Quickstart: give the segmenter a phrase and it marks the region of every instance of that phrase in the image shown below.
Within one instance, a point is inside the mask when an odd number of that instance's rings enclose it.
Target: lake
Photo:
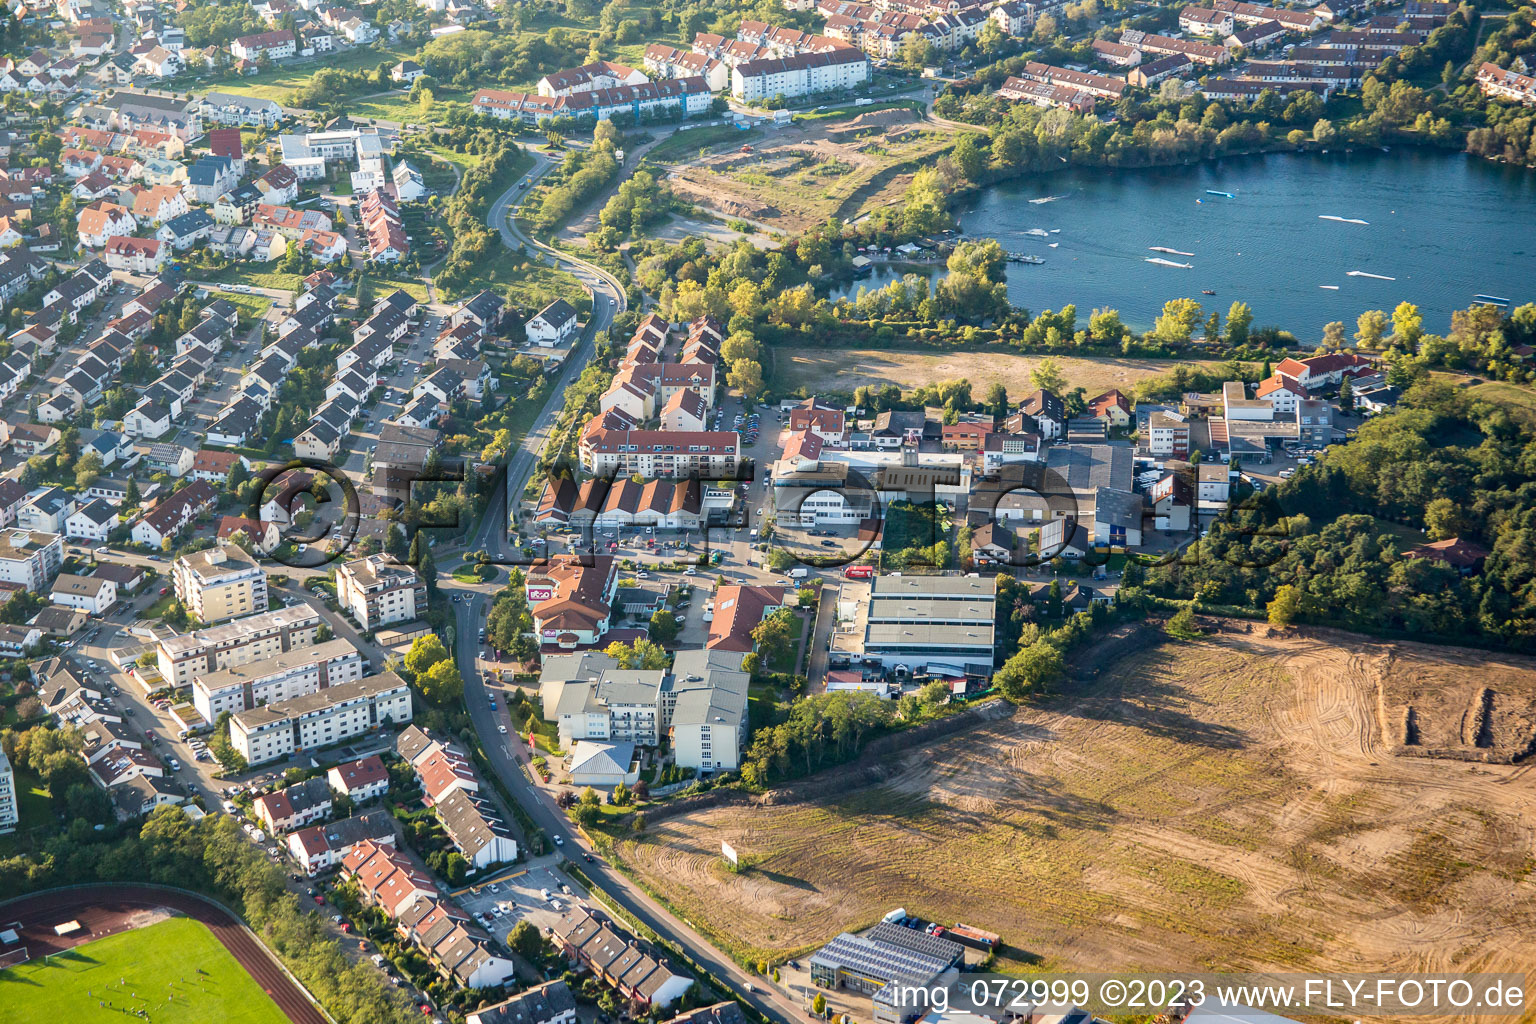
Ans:
[[[1232,301],[1240,298],[1253,308],[1256,326],[1272,325],[1293,331],[1304,343],[1316,340],[1327,321],[1343,320],[1353,333],[1355,317],[1368,308],[1389,311],[1404,298],[1421,306],[1428,330],[1444,331],[1454,309],[1466,307],[1477,292],[1509,298],[1515,304],[1536,300],[1536,174],[1456,154],[1405,148],[1399,151],[1325,155],[1273,154],[1178,167],[1138,170],[1075,169],[992,187],[960,213],[960,228],[970,237],[997,237],[1005,249],[1043,257],[1045,265],[1009,264],[1007,289],[1013,303],[1035,312],[1075,302],[1082,324],[1093,307],[1115,307],[1136,330],[1148,329],[1168,298],[1191,297],[1224,314]],[[876,288],[900,273],[881,271],[833,294],[855,294],[860,284]],[[1149,256],[1193,265],[1184,269],[1147,263]],[[1361,224],[1318,219],[1321,215],[1367,221]],[[1025,233],[1031,229],[1060,232],[1041,238]],[[1231,193],[1236,198],[1207,194],[1207,188]],[[1154,245],[1190,255],[1150,251]],[[1395,280],[1349,275],[1354,270]],[[1061,197],[1041,205],[1028,199]]]

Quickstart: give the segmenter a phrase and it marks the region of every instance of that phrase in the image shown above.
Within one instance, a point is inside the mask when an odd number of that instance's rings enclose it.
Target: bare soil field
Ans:
[[[1477,652],[1371,641],[1338,632],[1292,638],[1226,633],[1192,644],[1117,643],[1087,676],[1039,705],[999,711],[968,731],[819,775],[765,801],[712,806],[653,821],[643,837],[619,844],[622,861],[693,923],[739,955],[776,959],[803,952],[844,930],[867,926],[896,905],[941,922],[961,921],[998,932],[1007,944],[1002,967],[1074,970],[1529,970],[1536,968],[1535,779],[1531,763],[1515,766],[1393,756],[1397,729],[1383,727],[1396,693],[1464,686]],[[1531,686],[1536,666],[1510,662],[1498,677]],[[751,866],[732,875],[718,856],[723,839]]]
[[[1525,660],[1469,651],[1455,665],[1435,657],[1433,648],[1393,650],[1390,665],[1382,674],[1381,700],[1384,733],[1397,745],[1395,753],[1508,763],[1536,755],[1536,675]]]
[[[835,215],[851,219],[867,206],[883,205],[902,193],[912,168],[943,153],[953,143],[954,130],[940,125],[919,123],[919,116],[908,108],[868,112],[840,120],[804,120],[741,145],[731,137],[674,166],[667,178],[673,191],[726,218],[745,218],[774,230],[796,232]]]
[[[1028,374],[1044,357],[1018,355],[1006,352],[963,352],[935,353],[861,349],[773,347],[773,386],[787,392],[801,386],[852,392],[858,386],[894,383],[908,389],[940,381],[963,378],[970,381],[974,395],[982,395],[993,382],[1003,382],[1013,398],[1018,399],[1033,390]],[[1085,386],[1090,397],[1112,388],[1130,389],[1136,382],[1163,373],[1180,361],[1147,359],[1056,357],[1070,386]]]

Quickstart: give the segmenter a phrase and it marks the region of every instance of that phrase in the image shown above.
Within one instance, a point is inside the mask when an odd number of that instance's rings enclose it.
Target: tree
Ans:
[[[1303,609],[1303,601],[1302,592],[1293,584],[1284,584],[1276,589],[1274,597],[1266,606],[1269,624],[1281,628],[1289,627]]]
[[[1017,702],[1029,695],[1041,691],[1059,678],[1064,670],[1061,652],[1046,640],[1038,640],[1026,648],[1022,648],[1009,658],[994,676],[994,682],[1007,699]]]
[[[1030,381],[1035,388],[1051,392],[1058,396],[1067,390],[1068,385],[1058,360],[1048,356],[1041,360],[1030,372]]]
[[[633,800],[633,795],[629,787],[621,780],[614,788],[610,798],[613,805],[620,807],[628,806]]]
[[[768,616],[753,629],[751,634],[762,662],[770,667],[789,657],[800,634],[800,622],[794,612],[787,608],[779,608]]]
[[[742,359],[735,364],[727,371],[727,383],[732,387],[736,388],[748,399],[754,398],[760,394],[764,386],[764,379],[761,365],[756,360]]]
[[[466,876],[468,868],[468,862],[464,855],[455,850],[447,854],[444,863],[444,874],[447,881],[453,885],[461,885]]]
[[[1338,351],[1343,347],[1346,339],[1346,327],[1341,321],[1332,321],[1325,325],[1323,333],[1322,346],[1329,351]]]
[[[670,609],[660,608],[651,615],[649,630],[649,636],[656,643],[666,645],[675,641],[680,631],[676,616]]]
[[[1466,523],[1457,505],[1450,498],[1441,496],[1431,500],[1425,508],[1424,519],[1426,532],[1431,540],[1444,540],[1456,537],[1466,528]]]
[[[1396,307],[1392,315],[1393,330],[1392,343],[1410,352],[1415,351],[1423,334],[1423,318],[1417,306],[1405,300]]]
[[[1227,333],[1228,343],[1236,348],[1247,344],[1250,329],[1253,319],[1253,314],[1247,303],[1237,300],[1232,303],[1227,314]]]
[[[100,476],[103,467],[101,458],[95,451],[87,453],[77,461],[75,473],[75,482],[78,489],[84,491]]]
[[[826,1013],[827,1001],[823,993],[819,992],[813,997],[812,1010],[815,1015],[824,1017]]]
[[[1355,338],[1360,348],[1379,349],[1390,321],[1386,313],[1381,310],[1367,310],[1358,317]]]
[[[980,144],[978,134],[966,133],[961,136],[952,150],[951,159],[955,167],[966,180],[973,182],[979,181],[981,174],[986,169],[987,153]]]
[[[423,675],[418,675],[416,681],[424,697],[432,703],[441,706],[447,706],[456,702],[462,697],[463,687],[463,680],[458,668],[450,658],[437,662]]]
[[[418,679],[427,673],[438,663],[449,659],[449,655],[440,637],[435,634],[428,634],[413,641],[404,658],[403,664],[408,673]]]
[[[989,386],[985,399],[985,404],[994,417],[1006,417],[1009,411],[1008,392],[1007,387],[1002,381],[996,381]]]
[[[1162,312],[1155,322],[1152,334],[1156,340],[1169,345],[1179,345],[1189,342],[1194,326],[1202,319],[1202,310],[1199,303],[1189,298],[1170,299],[1164,304]]]
[[[407,541],[402,527],[397,523],[390,523],[387,529],[385,540],[384,549],[387,554],[398,561],[408,561],[410,546]]]
[[[1180,608],[1167,622],[1164,627],[1165,634],[1175,638],[1187,640],[1196,638],[1201,635],[1194,621],[1193,604],[1189,603]]]
[[[611,643],[604,649],[604,653],[618,662],[621,668],[653,670],[666,668],[669,660],[666,651],[658,644],[648,639],[639,639],[630,644],[618,641]]]
[[[538,928],[526,919],[519,922],[508,935],[507,944],[512,950],[530,962],[537,963],[543,959],[545,945],[543,937]]]
[[[142,496],[135,478],[130,476],[125,489],[124,510],[137,507],[142,502]]]
[[[1338,403],[1341,410],[1345,412],[1353,411],[1354,406],[1353,385],[1351,380],[1346,377],[1341,382],[1338,394]]]

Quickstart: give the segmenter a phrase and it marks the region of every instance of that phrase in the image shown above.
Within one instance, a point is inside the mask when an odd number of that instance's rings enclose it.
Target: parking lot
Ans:
[[[505,944],[509,933],[520,920],[528,920],[544,933],[564,911],[575,905],[584,905],[584,892],[554,867],[555,857],[550,857],[454,894],[455,901],[468,912],[495,938]]]

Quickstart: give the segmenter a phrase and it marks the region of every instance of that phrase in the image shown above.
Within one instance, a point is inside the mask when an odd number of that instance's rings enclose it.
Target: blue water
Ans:
[[[1150,327],[1167,298],[1190,297],[1224,313],[1235,298],[1251,305],[1257,326],[1276,325],[1313,341],[1331,319],[1353,324],[1364,309],[1391,309],[1404,298],[1419,305],[1430,330],[1445,330],[1453,310],[1466,307],[1477,292],[1510,298],[1515,304],[1536,300],[1536,174],[1457,154],[1407,150],[1325,155],[1275,154],[1182,167],[1126,171],[1077,169],[995,186],[960,213],[960,228],[969,236],[997,237],[1004,248],[1042,256],[1044,266],[1009,264],[1008,289],[1012,302],[1036,312],[1074,302],[1084,316],[1091,307],[1117,307],[1126,322],[1139,330]],[[833,294],[852,294],[900,275],[883,270]],[[1148,256],[1194,264],[1187,270],[1149,264]],[[1367,226],[1319,220],[1319,214],[1364,219]],[[1346,275],[1352,269],[1396,278],[1388,281]],[[1029,228],[1061,230],[1047,239],[1023,234]],[[1160,245],[1195,254],[1189,257],[1148,251]],[[1046,196],[1065,197],[1039,206],[1026,200]],[[1234,200],[1206,193],[1207,188],[1234,193]]]

